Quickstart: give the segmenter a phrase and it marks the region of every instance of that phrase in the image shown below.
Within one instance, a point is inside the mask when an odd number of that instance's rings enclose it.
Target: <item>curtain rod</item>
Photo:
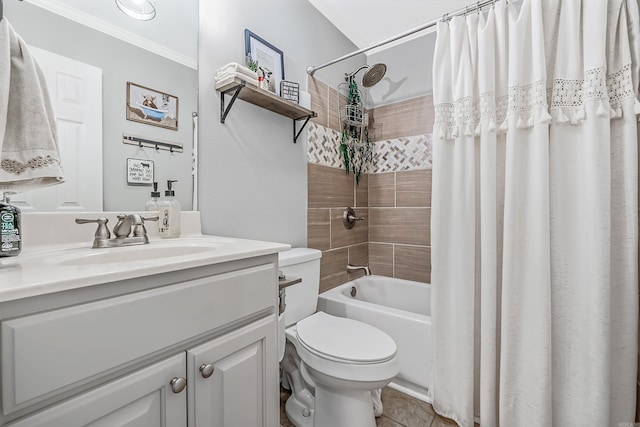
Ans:
[[[373,49],[390,43],[400,39],[435,26],[439,21],[449,19],[455,16],[464,15],[472,12],[481,10],[484,7],[490,4],[494,4],[496,0],[486,0],[482,1],[479,1],[474,5],[464,7],[450,13],[446,13],[440,18],[431,21],[425,24],[392,37],[365,48],[363,48],[333,60],[317,66],[309,66],[306,70],[309,75],[313,75],[315,71],[342,61]]]

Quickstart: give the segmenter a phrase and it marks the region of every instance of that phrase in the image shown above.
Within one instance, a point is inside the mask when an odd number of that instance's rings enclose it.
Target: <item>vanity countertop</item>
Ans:
[[[91,249],[94,228],[74,224],[64,242],[55,243],[45,235],[39,234],[39,241],[28,233],[40,227],[36,223],[45,218],[34,214],[23,215],[23,253],[16,257],[0,258],[0,302],[20,299],[129,279],[276,253],[289,249],[291,245],[285,244],[226,237],[200,235],[199,216],[183,212],[183,235],[176,239],[160,239],[154,231],[149,230],[150,244],[102,249]],[[66,213],[52,220],[49,213],[46,218],[54,223],[58,220],[69,221],[71,216]],[[56,229],[49,224],[47,230]],[[80,235],[84,241],[77,242]]]

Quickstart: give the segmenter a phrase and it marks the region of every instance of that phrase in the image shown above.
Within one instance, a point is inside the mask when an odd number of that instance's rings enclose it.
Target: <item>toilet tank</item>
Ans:
[[[300,277],[302,282],[286,288],[286,308],[284,314],[286,327],[292,325],[316,312],[319,291],[320,271],[320,261],[322,254],[320,250],[305,248],[293,248],[278,254],[279,264],[279,270],[288,277]]]

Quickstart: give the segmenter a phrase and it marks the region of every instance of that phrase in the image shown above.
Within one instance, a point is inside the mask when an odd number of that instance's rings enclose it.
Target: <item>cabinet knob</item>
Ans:
[[[185,378],[179,377],[175,377],[171,380],[170,384],[172,391],[177,394],[178,393],[182,392],[185,388],[187,384],[187,382]]]
[[[214,365],[212,364],[202,364],[199,369],[203,378],[209,378],[214,372]]]

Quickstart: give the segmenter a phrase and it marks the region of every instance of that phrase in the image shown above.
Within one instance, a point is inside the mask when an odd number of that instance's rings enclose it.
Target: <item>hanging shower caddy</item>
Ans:
[[[371,163],[373,155],[372,145],[369,140],[368,131],[369,115],[366,109],[363,105],[360,90],[353,76],[348,76],[345,82],[338,85],[339,101],[339,115],[341,126],[341,138],[340,151],[342,155],[345,168],[347,173],[353,172],[358,183],[361,175],[367,165]]]

